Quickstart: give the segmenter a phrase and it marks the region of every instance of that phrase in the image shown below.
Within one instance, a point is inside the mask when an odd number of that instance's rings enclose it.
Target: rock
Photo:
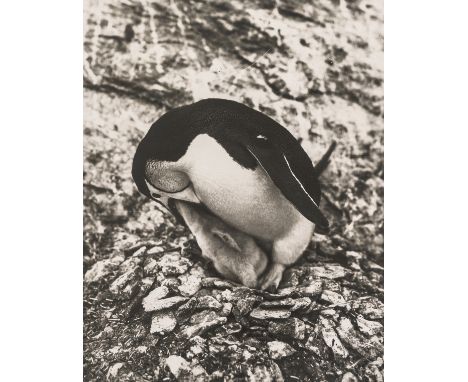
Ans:
[[[180,282],[178,278],[174,277],[167,277],[161,280],[161,285],[167,287],[167,288],[175,293],[177,293],[179,292],[179,288]]]
[[[365,319],[360,315],[359,314],[356,318],[356,322],[360,331],[365,334],[369,336],[372,336],[379,333],[383,331],[383,325],[378,322],[374,321],[370,321]]]
[[[285,287],[287,288],[282,288],[277,290],[277,295],[284,297],[289,296],[297,292],[297,288],[295,287]]]
[[[199,336],[195,336],[190,339],[191,347],[190,345],[190,350],[194,356],[203,354],[206,350],[206,340]]]
[[[223,280],[220,279],[215,277],[210,277],[212,278],[208,278],[202,279],[202,287],[213,287],[223,289],[223,288],[232,289],[235,285],[231,282]]]
[[[221,316],[225,316],[225,317],[229,316],[232,310],[233,305],[231,304],[233,303],[224,303],[222,309],[220,313]]]
[[[159,273],[158,266],[158,262],[154,259],[150,258],[146,258],[148,259],[145,259],[144,265],[143,267],[145,275],[151,276],[155,276]]]
[[[260,381],[265,382],[284,382],[283,376],[279,367],[276,363],[272,361],[270,365],[260,365],[256,366],[252,369],[249,368],[247,371],[247,376],[246,381],[251,382],[256,382]]]
[[[282,319],[290,317],[291,313],[291,312],[287,310],[275,309],[270,310],[268,309],[256,308],[250,313],[250,317],[263,320],[266,319]]]
[[[120,271],[123,273],[128,272],[141,265],[142,264],[144,259],[140,257],[131,257],[121,263],[120,267]]]
[[[98,281],[109,274],[119,266],[126,258],[122,255],[118,255],[110,258],[111,259],[102,260],[97,262],[85,273],[84,280],[85,283],[90,283]]]
[[[206,310],[202,311],[192,315],[190,319],[190,323],[195,324],[216,320],[219,316],[217,313],[211,310]]]
[[[208,330],[212,328],[223,324],[227,322],[227,317],[219,317],[207,316],[205,319],[198,323],[184,328],[181,332],[181,335],[188,338],[198,335],[200,336],[204,334]],[[195,321],[199,321],[198,319]]]
[[[321,356],[320,348],[319,348],[318,344],[317,337],[316,333],[312,333],[308,338],[304,346],[304,347],[310,351],[311,351],[317,355]]]
[[[266,301],[262,302],[259,306],[262,308],[290,308],[294,306],[296,301],[297,300],[295,300],[291,298],[288,298],[280,300]]]
[[[298,288],[299,293],[303,295],[303,296],[312,297],[318,296],[321,295],[323,282],[320,280],[311,281],[308,285]]]
[[[347,358],[349,354],[347,350],[342,343],[333,327],[332,323],[329,319],[321,318],[320,323],[321,321],[322,328],[321,332],[323,339],[328,347],[333,351],[335,357],[342,358]]]
[[[345,298],[344,300],[343,296],[338,293],[328,290],[326,290],[322,292],[321,297],[322,300],[335,305],[345,305],[346,303]]]
[[[143,306],[146,312],[147,311],[151,311],[153,306],[157,301],[162,299],[166,297],[169,293],[169,289],[165,286],[161,286],[156,288],[147,295],[142,301]]]
[[[306,269],[293,267],[286,270],[283,275],[282,281],[281,283],[282,287],[293,287],[298,285],[301,277],[305,274]]]
[[[295,353],[297,351],[291,347],[291,346],[284,342],[278,341],[272,341],[267,343],[268,348],[268,352],[271,358],[275,360],[283,358]]]
[[[242,330],[242,325],[236,322],[230,322],[232,323],[227,323],[227,324],[223,326],[227,334],[231,334],[238,333]]]
[[[146,246],[142,246],[142,247],[138,249],[138,250],[134,252],[132,256],[135,257],[137,257],[142,256],[146,254]]]
[[[344,374],[342,379],[341,382],[359,382],[357,378],[350,372],[348,372]]]
[[[367,261],[367,266],[368,266],[370,270],[382,272],[384,271],[384,268],[376,263],[371,261]]]
[[[375,340],[374,341],[362,337],[359,333],[355,331],[351,322],[348,318],[344,317],[340,319],[340,324],[338,328],[337,326],[337,331],[341,339],[346,343],[352,348],[364,357],[373,358],[383,354],[383,346]]]
[[[237,313],[241,316],[243,316],[252,311],[253,308],[255,304],[261,301],[261,298],[257,296],[247,296],[243,298],[239,298],[236,303]]]
[[[149,249],[147,252],[148,255],[152,255],[164,252],[164,248],[159,245],[156,245]]]
[[[114,331],[112,327],[108,326],[106,326],[103,331],[101,335],[102,338],[112,338],[113,334],[114,336]]]
[[[349,274],[349,271],[341,265],[327,264],[323,266],[315,266],[309,268],[309,274],[314,278],[320,278],[337,279],[342,278]]]
[[[129,298],[132,291],[134,285],[136,287],[136,280],[141,276],[142,270],[139,266],[135,265],[133,267],[129,267],[126,271],[113,281],[109,288],[110,292],[116,296],[125,297]]]
[[[294,300],[294,304],[292,308],[289,309],[294,312],[294,311],[306,309],[310,307],[312,303],[311,299],[308,297],[303,297]]]
[[[144,306],[145,311],[149,312],[154,311],[159,311],[165,309],[172,308],[177,306],[188,300],[189,299],[185,297],[175,296],[176,297],[171,297],[162,299],[152,300],[148,301]]]
[[[171,254],[166,254],[162,256],[160,260],[158,261],[158,265],[162,274],[166,276],[171,276],[184,274],[189,268],[191,262],[185,258],[182,258],[179,254],[173,253],[169,253]]]
[[[198,382],[203,382],[208,380],[208,375],[205,369],[199,364],[194,364],[196,365],[191,365],[191,369],[192,377],[193,381]]]
[[[221,301],[227,302],[231,302],[233,299],[233,292],[231,290],[227,289],[226,289],[221,292]]]
[[[176,314],[178,322],[181,323],[187,321],[192,315],[198,305],[198,300],[195,298],[191,298],[184,304],[180,306],[179,307]]]
[[[124,363],[115,363],[108,369],[107,378],[109,380],[114,380],[114,378],[117,378],[119,371],[122,368],[123,364]]]
[[[175,378],[182,380],[190,380],[191,374],[192,376],[190,364],[185,359],[180,356],[176,355],[170,355],[165,361],[165,365],[169,368],[170,372],[174,375]]]
[[[202,309],[206,309],[221,310],[223,307],[223,305],[217,301],[214,297],[210,296],[205,296],[198,298],[198,307],[196,308]]]
[[[179,292],[185,297],[189,297],[194,295],[200,290],[201,286],[201,278],[195,275],[181,275],[180,277],[179,275],[180,284],[178,287]]]
[[[268,328],[269,332],[275,335],[279,335],[290,338],[294,338],[302,341],[305,337],[306,326],[304,322],[297,318],[289,318],[280,322],[270,322]]]
[[[353,309],[368,319],[382,319],[384,315],[383,304],[375,297],[361,297],[351,302],[351,308]]]
[[[140,292],[139,291],[141,297],[141,295],[146,295],[154,284],[154,278],[152,277],[145,277],[139,282]]]
[[[161,312],[155,314],[152,319],[151,327],[150,331],[153,335],[154,333],[161,334],[166,334],[170,332],[175,328],[177,324],[177,320],[175,318],[174,314],[171,312],[165,313]]]

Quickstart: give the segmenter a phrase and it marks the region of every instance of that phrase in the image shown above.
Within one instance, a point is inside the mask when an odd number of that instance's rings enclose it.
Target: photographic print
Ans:
[[[84,381],[384,381],[384,191],[383,2],[354,0],[251,0],[245,1],[193,0],[86,0],[84,4],[83,91],[84,103],[83,224],[84,228],[83,285],[83,367]]]

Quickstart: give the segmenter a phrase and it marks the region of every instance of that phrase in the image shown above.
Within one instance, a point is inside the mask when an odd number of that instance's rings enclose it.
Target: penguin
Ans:
[[[260,248],[252,237],[226,224],[199,204],[194,204],[179,200],[175,200],[175,207],[182,217],[194,236],[202,252],[202,256],[210,260],[217,271],[227,279],[239,283],[250,288],[256,288],[259,277],[267,267],[268,262],[268,258],[264,251]]]
[[[298,142],[288,130],[266,115],[238,102],[221,99],[206,99],[177,108],[166,113],[153,124],[138,146],[133,159],[132,176],[140,192],[153,200],[172,199],[203,205],[212,213],[228,225],[251,236],[271,250],[271,261],[260,282],[260,289],[276,289],[287,266],[292,265],[301,255],[308,245],[316,227],[325,233],[330,224],[320,209],[321,190],[317,173],[310,159]]]

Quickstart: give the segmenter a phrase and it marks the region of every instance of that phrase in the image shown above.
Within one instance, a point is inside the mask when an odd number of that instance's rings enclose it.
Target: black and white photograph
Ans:
[[[384,381],[384,267],[383,8],[383,1],[321,1],[304,2],[291,0],[213,1],[187,1],[89,0],[84,3],[84,148],[83,367],[85,381]]]
[[[468,258],[466,254],[466,116],[468,7],[464,2],[353,0],[86,0],[80,2],[26,1],[4,3],[0,32],[2,37],[0,137],[1,207],[0,315],[1,341],[1,381],[98,382],[274,382],[433,382],[466,380],[466,306]]]

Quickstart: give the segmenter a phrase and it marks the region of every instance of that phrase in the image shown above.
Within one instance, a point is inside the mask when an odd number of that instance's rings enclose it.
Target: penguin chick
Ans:
[[[155,194],[174,199],[203,204],[212,213],[229,226],[271,246],[271,265],[266,271],[260,284],[261,289],[276,289],[281,280],[284,269],[298,259],[309,244],[316,225],[323,232],[328,229],[328,221],[320,209],[321,190],[317,175],[311,160],[291,133],[278,123],[264,114],[234,101],[219,99],[208,99],[171,110],[154,123],[137,148],[133,161],[132,176],[140,192],[150,198]]]
[[[253,238],[246,234],[229,226],[219,219],[207,211],[202,206],[177,200],[175,200],[175,206],[180,214],[195,237],[202,251],[202,255],[212,261],[216,270],[227,279],[237,282],[251,288],[256,288],[260,274],[263,273],[267,265],[268,260],[267,256],[256,243]]]

